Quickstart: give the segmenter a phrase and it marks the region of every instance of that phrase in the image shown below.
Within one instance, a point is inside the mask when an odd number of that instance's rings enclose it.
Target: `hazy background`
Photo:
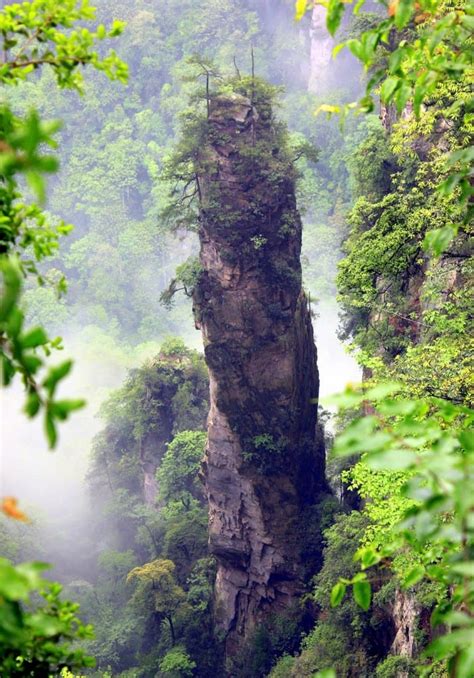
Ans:
[[[309,136],[320,149],[320,162],[314,167],[306,164],[301,167],[300,201],[305,225],[303,255],[305,285],[313,298],[322,397],[359,378],[359,370],[338,339],[334,278],[345,228],[344,211],[350,195],[348,164],[349,151],[365,132],[364,124],[351,123],[342,135],[335,122],[313,114],[319,101],[353,99],[360,87],[360,73],[346,56],[327,67],[318,92],[314,70],[325,56],[317,51],[319,37],[311,28],[310,16],[298,26],[292,20],[292,2],[224,1],[216,17],[210,14],[217,3],[165,3],[153,0],[149,2],[98,2],[100,19],[127,18],[129,29],[114,47],[130,63],[131,77],[128,87],[107,83],[93,74],[84,97],[55,91],[48,73],[13,95],[20,111],[36,105],[46,117],[59,117],[65,122],[60,136],[61,172],[49,184],[49,209],[77,226],[73,235],[64,241],[60,255],[50,262],[51,269],[64,271],[69,279],[69,295],[58,303],[50,289],[25,291],[31,322],[41,322],[64,339],[65,353],[75,358],[74,370],[63,389],[66,394],[87,398],[88,406],[60,428],[60,442],[54,453],[47,450],[41,421],[28,421],[22,413],[22,395],[19,383],[1,394],[1,495],[15,495],[33,519],[33,525],[14,528],[39,535],[43,550],[26,555],[56,562],[56,574],[65,579],[76,576],[81,567],[81,550],[87,535],[91,507],[85,482],[92,439],[102,426],[97,411],[111,390],[121,385],[128,369],[141,364],[144,359],[157,353],[161,342],[170,335],[181,336],[190,347],[202,349],[200,333],[194,329],[190,300],[181,298],[170,312],[159,304],[159,294],[173,275],[175,266],[197,251],[197,237],[172,238],[158,218],[167,190],[158,182],[159,168],[179,132],[179,111],[185,109],[187,86],[179,79],[186,70],[186,56],[195,52],[209,54],[232,73],[234,54],[242,71],[249,68],[250,43],[255,46],[257,73],[286,88],[280,115],[287,120],[291,131]],[[51,357],[53,363],[64,359],[64,354]],[[311,65],[315,53],[320,60]]]

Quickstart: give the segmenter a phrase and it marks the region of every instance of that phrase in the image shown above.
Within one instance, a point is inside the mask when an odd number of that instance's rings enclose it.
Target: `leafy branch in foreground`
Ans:
[[[436,584],[440,593],[431,617],[432,628],[436,630],[436,637],[422,653],[421,675],[429,676],[433,662],[446,661],[450,674],[459,678],[469,678],[474,672],[474,654],[472,647],[474,626],[474,410],[438,398],[406,399],[394,396],[402,388],[394,384],[381,384],[365,391],[349,388],[336,400],[343,409],[365,405],[372,413],[353,420],[335,441],[334,454],[340,456],[362,455],[362,463],[375,473],[391,471],[405,474],[401,494],[408,502],[403,510],[393,517],[392,531],[385,531],[385,543],[364,544],[354,555],[361,564],[361,571],[351,580],[340,580],[333,589],[330,602],[334,607],[341,603],[348,586],[352,586],[355,601],[365,610],[371,603],[371,583],[367,573],[372,566],[387,567],[394,571],[404,588],[409,589],[422,580]],[[397,559],[401,559],[403,567],[397,566]]]
[[[15,566],[8,560],[0,558],[0,675],[11,677],[49,675],[60,675],[64,668],[73,669],[96,665],[94,660],[86,655],[83,650],[73,646],[75,641],[91,638],[93,634],[91,625],[84,625],[76,615],[80,605],[59,599],[63,587],[59,584],[45,580],[40,574],[49,567],[43,563],[26,563]],[[39,604],[34,600],[38,593],[41,600]]]
[[[113,38],[121,34],[125,25],[122,21],[114,21],[109,31],[104,25],[99,25],[94,32],[84,27],[74,26],[80,21],[95,20],[95,8],[90,5],[89,0],[63,0],[59,3],[54,0],[35,0],[31,2],[16,3],[5,6],[0,14],[0,28],[3,57],[0,61],[0,81],[6,84],[14,84],[42,65],[50,65],[53,69],[59,86],[77,89],[81,89],[83,78],[78,66],[90,65],[103,72],[111,79],[126,81],[128,72],[126,64],[111,49],[103,58],[93,48],[96,43],[108,38]]]
[[[54,447],[57,440],[56,421],[66,420],[70,413],[84,406],[85,401],[80,399],[68,399],[56,400],[55,395],[58,383],[68,375],[72,367],[72,361],[67,360],[46,370],[45,358],[37,354],[40,347],[45,357],[49,356],[52,349],[61,349],[61,338],[50,339],[43,328],[39,326],[23,330],[24,315],[19,306],[22,278],[20,267],[17,260],[13,258],[0,258],[0,273],[3,277],[2,286],[2,297],[0,301],[0,355],[2,362],[2,384],[8,386],[16,374],[21,375],[26,392],[26,399],[24,410],[28,417],[33,418],[42,407],[45,413],[45,432],[50,446]]]
[[[385,107],[395,107],[399,115],[404,111],[413,112],[417,120],[425,108],[432,105],[431,99],[441,86],[445,88],[451,83],[472,82],[474,57],[472,34],[474,23],[472,8],[464,1],[455,4],[445,0],[391,0],[387,9],[386,2],[379,2],[383,13],[371,28],[338,44],[333,51],[335,55],[345,47],[362,63],[368,75],[365,95],[360,101],[340,106],[325,104],[319,110],[345,117],[350,111],[369,112],[374,109],[374,97],[378,96]],[[466,146],[446,153],[446,173],[438,187],[442,195],[450,195],[465,208],[467,222],[471,213],[471,200],[474,190],[471,183],[474,154],[468,139]],[[446,249],[458,231],[449,225],[427,236],[425,245],[428,251],[438,254],[441,248]],[[329,0],[327,6],[326,25],[330,34],[334,36],[351,1]],[[463,110],[467,117],[472,116],[473,102],[472,92],[466,91],[465,95],[457,98],[453,104],[454,108]],[[296,18],[300,19],[314,3],[307,0],[296,0]],[[358,16],[366,0],[357,0],[352,13]]]
[[[45,174],[56,172],[58,165],[56,157],[43,151],[44,147],[57,148],[53,134],[60,128],[59,122],[42,122],[35,111],[22,118],[16,116],[6,102],[1,102],[0,107],[0,356],[2,371],[2,385],[9,386],[17,373],[21,376],[26,392],[25,413],[32,418],[43,408],[45,415],[45,431],[50,446],[54,447],[57,440],[56,423],[67,418],[71,412],[83,406],[84,400],[55,400],[55,393],[58,385],[70,371],[72,364],[69,360],[47,370],[45,359],[53,349],[61,349],[61,338],[50,339],[43,327],[24,328],[25,314],[21,307],[21,293],[24,279],[33,278],[42,286],[46,282],[38,267],[39,263],[57,252],[60,238],[73,228],[61,221],[54,223],[40,208],[45,199]],[[127,80],[127,66],[110,50],[104,57],[93,49],[97,41],[118,36],[123,30],[123,22],[114,22],[110,30],[101,25],[93,32],[84,27],[74,28],[78,21],[87,21],[95,18],[95,10],[88,1],[66,0],[60,3],[50,0],[36,0],[4,6],[0,13],[0,39],[2,56],[0,60],[0,82],[7,85],[17,84],[38,68],[45,66],[52,68],[59,86],[80,91],[83,81],[80,67],[90,65],[112,79]],[[19,183],[22,175],[40,204],[23,200]],[[62,275],[56,285],[58,295],[66,290],[65,279]]]
[[[50,339],[42,327],[24,328],[25,317],[20,302],[23,280],[28,276],[35,278],[41,286],[45,281],[37,266],[39,262],[55,253],[59,246],[59,237],[68,233],[73,228],[60,221],[57,225],[51,225],[39,205],[24,203],[19,192],[17,176],[23,174],[40,199],[44,198],[44,182],[43,173],[55,171],[58,162],[53,156],[44,154],[41,149],[42,145],[56,146],[52,134],[58,127],[57,123],[42,123],[33,111],[24,121],[14,115],[6,105],[0,109],[0,127],[2,143],[0,159],[1,182],[0,187],[0,356],[2,364],[2,384],[8,387],[17,373],[21,376],[26,392],[25,412],[30,417],[34,417],[42,407],[45,412],[45,429],[50,446],[54,447],[57,437],[55,421],[67,418],[70,412],[83,406],[83,400],[54,401],[54,396],[57,384],[70,372],[72,361],[66,361],[44,373],[46,356],[54,349],[61,349],[61,338]],[[65,281],[62,275],[56,286],[59,295],[65,290]],[[43,354],[42,358],[38,353],[39,348]]]

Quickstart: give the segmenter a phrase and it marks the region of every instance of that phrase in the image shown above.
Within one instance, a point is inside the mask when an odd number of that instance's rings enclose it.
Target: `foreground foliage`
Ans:
[[[62,585],[45,580],[41,574],[49,566],[42,563],[26,563],[16,566],[2,557],[0,561],[0,671],[3,676],[59,676],[64,668],[74,669],[93,666],[95,661],[76,645],[78,641],[92,637],[92,626],[83,624],[77,616],[79,605],[61,599]]]
[[[333,582],[332,590],[320,604],[324,615],[347,605],[346,588],[351,587],[355,604],[369,615],[381,609],[387,622],[405,624],[406,645],[391,637],[386,659],[376,665],[376,675],[471,676],[474,670],[472,643],[474,553],[473,504],[472,367],[469,331],[472,306],[472,268],[469,245],[469,214],[472,119],[472,94],[468,85],[472,66],[471,14],[465,4],[390,2],[387,13],[368,16],[368,25],[335,49],[336,53],[345,45],[363,64],[367,74],[366,94],[359,103],[344,108],[325,104],[320,109],[345,116],[349,110],[371,111],[377,94],[381,96],[383,129],[374,130],[352,159],[355,203],[349,216],[350,230],[338,279],[339,296],[343,310],[342,337],[354,340],[367,383],[361,390],[351,386],[335,401],[342,407],[341,419],[350,424],[336,437],[334,452],[352,464],[341,474],[347,489],[364,500],[362,515],[367,522],[354,557],[361,570]],[[304,648],[300,658],[325,676],[358,675],[339,664],[342,648],[330,652],[324,667]],[[328,3],[327,26],[332,35],[339,28],[347,5],[336,0]],[[394,617],[405,606],[419,613],[418,625]],[[313,3],[297,2],[299,16]],[[326,624],[323,615],[316,628],[322,633]],[[358,3],[353,12],[357,15],[364,3]],[[327,550],[325,568],[332,560]],[[361,675],[373,675],[362,667]],[[330,598],[331,611],[324,614]]]
[[[55,400],[56,385],[69,374],[72,363],[67,361],[48,369],[42,354],[49,356],[51,349],[61,348],[61,338],[51,340],[42,326],[24,329],[24,313],[20,300],[24,277],[34,277],[41,286],[47,281],[38,268],[38,263],[57,252],[60,237],[69,233],[72,227],[61,221],[57,224],[40,208],[45,199],[45,174],[57,171],[57,158],[42,151],[47,146],[56,147],[54,135],[61,125],[57,122],[42,122],[35,110],[23,117],[15,116],[8,101],[3,101],[0,108],[0,133],[1,137],[0,174],[1,217],[0,222],[0,274],[2,278],[0,313],[0,354],[2,365],[2,385],[9,386],[16,373],[21,376],[27,395],[25,410],[28,417],[34,417],[44,409],[45,432],[50,446],[54,448],[57,438],[56,423],[67,418],[71,412],[84,406],[84,400]],[[109,31],[102,24],[95,32],[76,26],[79,21],[95,20],[95,11],[87,0],[79,4],[75,0],[59,3],[49,0],[4,5],[0,15],[0,25],[3,57],[0,61],[0,79],[4,85],[16,85],[38,69],[45,66],[50,68],[59,87],[80,90],[83,82],[81,67],[88,65],[103,72],[111,79],[127,80],[127,66],[111,51],[103,58],[93,48],[97,41],[118,36],[122,31],[124,23],[116,22]],[[39,204],[23,198],[20,188],[20,175],[25,177]],[[65,290],[65,278],[62,274],[54,283],[59,294]]]
[[[410,589],[423,579],[435,584],[439,593],[431,618],[432,627],[437,629],[436,637],[422,652],[422,675],[431,675],[433,661],[446,660],[451,675],[468,678],[474,669],[472,638],[474,630],[474,492],[474,438],[473,433],[474,411],[439,399],[410,400],[394,396],[400,387],[380,385],[361,393],[349,390],[340,399],[340,404],[351,408],[363,402],[370,404],[373,413],[354,420],[336,440],[334,451],[336,455],[362,454],[360,465],[350,473],[353,487],[357,488],[363,497],[372,499],[365,510],[375,528],[374,532],[365,535],[366,544],[357,551],[355,559],[361,563],[362,571],[350,580],[344,579],[332,590],[331,603],[339,605],[347,585],[352,585],[355,600],[365,610],[369,609],[371,601],[370,569],[376,565],[392,568],[403,588]],[[386,473],[373,476],[370,472],[381,470]],[[397,473],[401,479],[397,484]]]

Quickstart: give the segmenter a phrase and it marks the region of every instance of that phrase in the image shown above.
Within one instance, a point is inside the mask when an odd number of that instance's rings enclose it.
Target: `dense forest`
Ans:
[[[0,10],[0,355],[2,363],[0,521],[0,675],[5,677],[202,678],[474,678],[474,487],[472,273],[473,11],[465,0],[331,0],[322,4],[311,0],[32,0],[20,4],[5,1]]]

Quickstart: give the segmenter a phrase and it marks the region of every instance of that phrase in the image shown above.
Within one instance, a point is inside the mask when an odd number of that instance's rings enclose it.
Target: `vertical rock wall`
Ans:
[[[310,58],[309,62],[310,68],[308,83],[308,91],[318,95],[323,95],[328,93],[330,86],[332,70],[331,68],[332,60],[332,52],[336,42],[329,33],[326,27],[326,9],[323,5],[316,4],[312,12],[310,32]]]
[[[210,548],[217,558],[216,605],[217,624],[227,637],[227,653],[233,655],[269,610],[281,612],[289,607],[302,590],[302,564],[299,552],[304,527],[300,514],[325,489],[323,445],[316,433],[317,406],[310,400],[318,397],[318,372],[310,313],[301,285],[301,221],[295,205],[294,170],[284,146],[284,132],[275,121],[267,97],[235,95],[219,96],[210,101],[207,131],[200,153],[198,180],[201,201],[200,222],[200,259],[203,270],[194,292],[194,309],[197,326],[202,330],[210,376],[211,404],[208,425],[208,445],[204,468],[209,507]]]

